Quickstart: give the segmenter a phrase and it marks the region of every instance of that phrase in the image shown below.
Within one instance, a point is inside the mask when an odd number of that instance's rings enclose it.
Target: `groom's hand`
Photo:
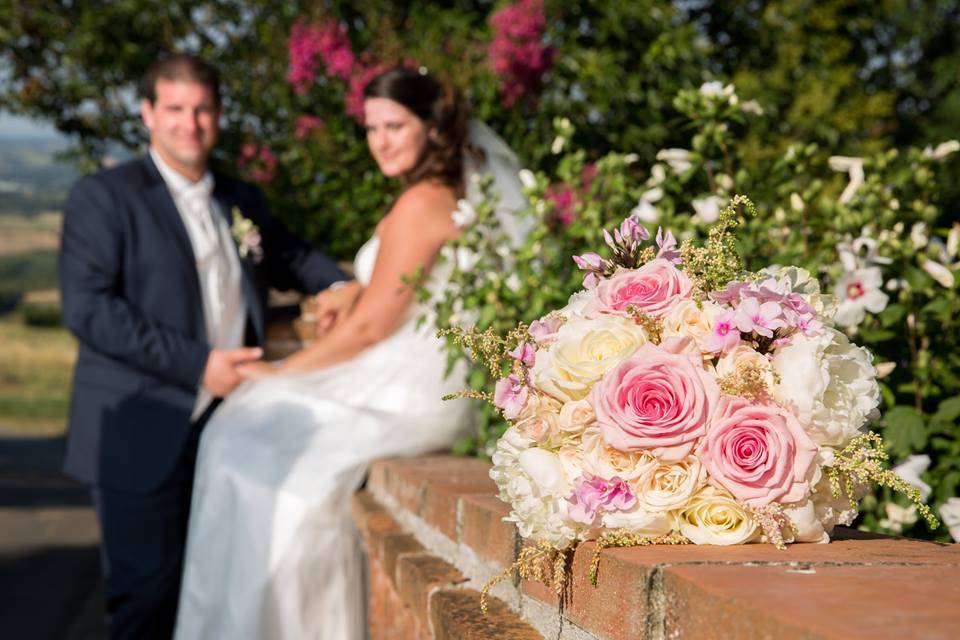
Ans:
[[[214,349],[210,351],[203,377],[203,386],[213,397],[224,397],[244,380],[237,370],[238,365],[260,359],[264,353],[261,348],[238,348],[236,349]]]

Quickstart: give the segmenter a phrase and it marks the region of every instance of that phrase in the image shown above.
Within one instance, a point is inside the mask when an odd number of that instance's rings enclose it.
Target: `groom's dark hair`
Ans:
[[[140,96],[154,105],[156,98],[156,85],[158,80],[162,79],[172,81],[176,80],[194,82],[210,88],[214,95],[217,105],[221,105],[220,86],[220,76],[218,70],[212,65],[198,57],[188,54],[177,53],[162,57],[153,63],[147,71],[140,84]]]

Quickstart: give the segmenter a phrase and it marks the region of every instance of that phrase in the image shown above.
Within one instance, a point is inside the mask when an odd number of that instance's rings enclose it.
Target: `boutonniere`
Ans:
[[[261,262],[263,255],[262,238],[258,226],[243,215],[238,207],[233,207],[232,212],[232,222],[231,233],[237,245],[240,258],[243,259],[250,257],[255,264]]]

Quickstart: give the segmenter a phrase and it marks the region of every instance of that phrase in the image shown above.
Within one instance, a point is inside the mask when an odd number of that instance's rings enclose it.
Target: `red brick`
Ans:
[[[405,554],[416,553],[424,553],[425,549],[412,535],[404,533],[395,533],[384,536],[379,554],[382,561],[384,571],[388,576],[396,582],[396,570],[398,559]]]
[[[491,479],[487,478],[476,479],[468,476],[462,480],[444,481],[428,481],[424,489],[423,499],[420,515],[429,524],[435,527],[450,539],[454,541],[458,540],[458,533],[457,520],[460,501],[462,497],[473,494],[488,496],[496,491],[496,485]]]
[[[542,640],[543,636],[522,620],[502,602],[495,598],[490,598],[488,602],[488,611],[485,615],[479,609],[480,593],[474,590],[464,589],[462,590],[438,590],[432,594],[430,602],[430,613],[435,640]]]
[[[515,525],[501,520],[510,513],[510,507],[496,497],[489,495],[466,495],[460,499],[460,520],[459,541],[474,551],[480,557],[498,564],[502,567],[508,567],[514,562],[518,535]]]
[[[664,568],[663,575],[667,637],[727,638],[734,637],[776,637],[780,640],[807,638],[891,638],[956,639],[960,621],[960,566],[819,566],[808,568],[757,566],[690,565]]]
[[[464,582],[465,578],[456,568],[437,557],[427,554],[405,555],[400,557],[396,573],[397,578],[396,583],[401,600],[408,606],[423,627],[427,629],[429,622],[428,604],[431,592],[438,588],[455,585]]]
[[[361,534],[366,538],[369,518],[377,516],[382,518],[383,515],[388,515],[386,511],[368,491],[358,491],[352,496],[351,503],[351,513],[354,522]]]

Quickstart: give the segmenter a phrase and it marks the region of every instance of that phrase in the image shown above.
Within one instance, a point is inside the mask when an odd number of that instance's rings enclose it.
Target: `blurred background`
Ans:
[[[919,487],[932,507],[947,505],[960,484],[960,371],[957,270],[960,235],[960,121],[960,2],[908,0],[545,1],[273,2],[184,0],[99,2],[0,0],[0,429],[3,434],[41,438],[62,435],[75,342],[59,325],[55,264],[60,211],[75,176],[145,151],[135,86],[156,56],[174,50],[198,53],[220,65],[226,100],[216,166],[260,184],[275,211],[292,229],[341,259],[350,259],[396,193],[397,185],[384,181],[366,150],[360,119],[363,87],[376,72],[395,63],[424,68],[462,88],[477,116],[491,125],[544,180],[540,203],[548,209],[542,260],[557,260],[554,280],[496,283],[472,304],[489,327],[534,318],[567,296],[580,282],[568,255],[601,246],[599,228],[632,212],[653,228],[663,223],[683,237],[703,237],[721,205],[735,192],[754,199],[760,214],[741,230],[741,245],[753,269],[774,262],[802,264],[854,308],[842,325],[850,337],[872,350],[881,369],[884,417],[875,426],[889,442],[892,461]],[[949,526],[928,532],[908,507],[883,491],[867,497],[858,525],[875,531],[950,540]],[[477,435],[459,448],[482,456],[501,427],[488,413]],[[867,310],[848,294],[858,287],[877,288],[886,300]]]

